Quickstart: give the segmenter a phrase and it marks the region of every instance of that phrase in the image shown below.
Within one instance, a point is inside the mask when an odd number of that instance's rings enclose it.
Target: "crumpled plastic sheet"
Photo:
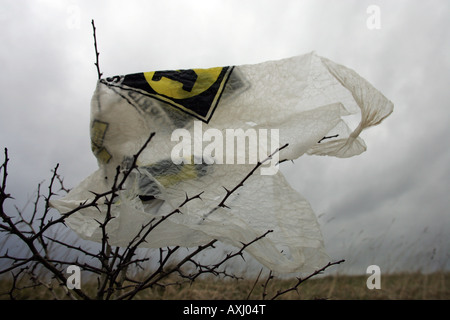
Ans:
[[[304,155],[326,155],[344,158],[358,155],[366,150],[366,145],[359,135],[366,128],[377,125],[393,111],[393,104],[368,82],[350,69],[313,53],[276,61],[270,61],[258,64],[219,68],[151,72],[118,76],[99,80],[91,102],[91,131],[92,149],[98,160],[99,168],[61,199],[54,200],[50,203],[62,214],[77,208],[80,203],[110,189],[119,165],[124,173],[152,131],[156,133],[137,161],[138,168],[133,170],[111,206],[113,218],[107,225],[108,240],[111,245],[126,246],[152,218],[164,216],[176,209],[188,196],[192,197],[202,192],[201,199],[193,199],[180,208],[181,213],[172,215],[149,234],[142,246],[155,248],[169,246],[192,247],[205,244],[213,239],[238,247],[259,237],[269,230],[274,230],[245,249],[262,264],[276,273],[309,272],[324,266],[330,260],[324,248],[321,230],[310,204],[288,184],[276,165],[275,160],[292,160]],[[213,152],[209,158],[204,150],[213,139],[206,141],[205,132],[222,133],[223,149],[226,143],[227,129],[250,129],[259,134],[267,134],[267,141],[259,139],[263,157],[259,154],[259,162],[279,147],[289,144],[263,164],[238,188],[227,199],[223,207],[218,206],[222,199],[247,176],[256,165],[249,160],[255,152],[249,143],[235,150],[234,162],[224,160],[230,150],[225,148],[221,163]],[[101,199],[97,208],[92,207],[77,211],[66,219],[67,225],[83,238],[99,242],[103,238],[98,222],[105,218],[107,206]],[[203,139],[203,153],[190,152],[192,163],[174,163],[172,153],[175,147],[197,143]],[[186,129],[191,135],[192,141],[171,139],[175,129]],[[356,128],[350,129],[345,118],[350,115],[360,115],[360,123]],[[237,155],[239,150],[247,154],[246,162],[237,164]]]

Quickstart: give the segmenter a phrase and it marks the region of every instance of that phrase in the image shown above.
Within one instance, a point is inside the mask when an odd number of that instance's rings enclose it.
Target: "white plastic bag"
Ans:
[[[62,199],[52,201],[52,205],[63,214],[78,207],[80,203],[93,198],[93,192],[100,193],[111,189],[118,165],[125,171],[151,132],[156,134],[137,160],[138,169],[134,169],[111,207],[114,218],[107,225],[109,244],[125,247],[138,233],[142,226],[153,218],[166,215],[174,210],[187,198],[202,193],[201,198],[190,201],[180,209],[181,214],[174,214],[151,232],[142,246],[157,247],[177,245],[188,247],[204,244],[214,239],[239,247],[262,235],[269,230],[274,230],[245,250],[268,268],[278,273],[307,272],[321,267],[328,262],[320,229],[314,213],[307,201],[290,187],[278,169],[278,161],[295,159],[305,154],[351,157],[365,151],[366,147],[359,135],[363,129],[378,124],[393,111],[393,104],[354,71],[312,53],[292,58],[258,64],[219,68],[150,72],[100,79],[92,99],[91,114],[91,133],[92,147],[100,168]],[[83,238],[101,242],[102,234],[97,221],[103,221],[107,206],[99,201],[98,209],[93,207],[77,211],[67,219],[67,224]],[[257,164],[284,144],[289,144],[258,168],[247,180],[228,197],[223,206],[218,206],[230,190],[239,185]],[[360,125],[352,131],[345,122],[345,116],[359,113],[361,117]]]

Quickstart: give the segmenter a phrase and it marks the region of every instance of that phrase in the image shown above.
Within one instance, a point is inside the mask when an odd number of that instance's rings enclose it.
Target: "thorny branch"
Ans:
[[[204,220],[210,215],[218,209],[222,207],[222,208],[226,208],[230,209],[225,203],[231,195],[235,193],[238,188],[243,187],[245,182],[265,163],[272,159],[274,155],[289,146],[286,144],[279,148],[278,148],[263,160],[258,162],[254,167],[236,186],[230,190],[226,189],[228,188],[222,187],[225,189],[226,193],[219,204],[209,212],[203,216],[203,220]]]
[[[238,188],[243,187],[245,181],[249,179],[260,166],[270,160],[277,153],[284,149],[289,145],[287,144],[286,144],[281,147],[277,149],[265,159],[262,161],[257,163],[257,165],[244,177],[242,181],[231,190],[226,190],[228,189],[224,188],[226,191],[226,195],[219,204],[220,205],[217,206],[222,207],[230,208],[225,205],[226,200],[238,189]]]
[[[153,132],[135,156],[130,167],[122,173],[118,167],[111,190],[101,193],[93,193],[93,199],[81,203],[77,208],[57,218],[50,215],[50,199],[55,195],[53,191],[56,182],[63,183],[57,171],[59,166],[56,166],[50,180],[47,195],[43,196],[39,185],[31,216],[28,221],[23,211],[16,208],[20,214],[15,218],[7,214],[4,209],[4,201],[13,197],[6,193],[7,169],[9,159],[7,149],[5,149],[5,160],[1,167],[2,173],[2,182],[0,192],[0,216],[2,220],[0,231],[20,239],[27,249],[27,254],[22,256],[11,254],[7,251],[0,256],[0,260],[10,261],[11,265],[0,270],[0,275],[10,274],[12,278],[9,291],[2,293],[14,300],[22,289],[40,287],[45,289],[55,298],[86,299],[132,299],[141,292],[149,288],[181,284],[186,281],[193,283],[200,275],[208,274],[225,277],[239,278],[223,269],[226,262],[237,257],[244,259],[244,250],[267,235],[271,230],[242,245],[238,250],[227,254],[214,263],[204,264],[196,257],[207,249],[215,249],[216,239],[198,247],[180,258],[175,255],[181,251],[179,246],[159,249],[158,267],[154,270],[143,269],[142,264],[152,259],[151,257],[138,258],[136,251],[152,231],[173,215],[181,213],[180,209],[187,203],[196,199],[201,199],[201,193],[190,197],[186,194],[186,199],[174,210],[166,215],[152,219],[142,227],[125,248],[110,247],[106,227],[113,218],[111,208],[114,199],[122,189],[132,170],[137,169],[136,160],[154,136]],[[102,232],[101,247],[97,252],[80,245],[74,245],[70,241],[58,239],[58,234],[51,234],[51,227],[56,225],[65,226],[65,219],[76,212],[89,207],[98,207],[101,199],[106,199],[106,211],[104,219],[98,222]],[[65,271],[68,265],[74,265],[97,278],[97,292],[93,295],[82,289],[67,290],[67,276]],[[89,262],[81,261],[77,258],[60,258],[52,256],[52,253],[58,251],[54,246],[87,258]],[[302,282],[323,271],[328,267],[338,263],[331,263],[304,279],[300,279],[294,287],[276,293],[272,299],[277,298],[284,294],[297,288]],[[262,163],[258,163],[254,169],[236,186],[227,193],[221,204],[246,181]],[[140,278],[129,276],[130,266],[135,270],[142,269]],[[46,280],[45,274],[50,274],[52,279],[58,282],[56,286]],[[62,297],[58,295],[56,288],[66,288]],[[43,211],[39,211],[41,198],[44,198]],[[20,284],[22,279],[28,279],[25,285]],[[271,273],[265,285],[272,279]],[[266,289],[263,294],[263,299],[267,296]],[[68,190],[61,186],[60,190]],[[180,259],[174,263],[175,258]]]
[[[274,300],[283,295],[291,291],[297,291],[298,293],[298,287],[303,283],[309,279],[321,273],[331,266],[340,264],[346,261],[344,260],[343,259],[335,262],[329,262],[328,264],[321,268],[315,271],[306,277],[304,278],[297,278],[297,280],[296,284],[291,287],[287,289],[282,290],[278,290],[275,295],[270,300]],[[269,282],[269,281],[273,279],[273,277],[271,273],[270,273],[268,278],[264,285],[263,300],[267,294],[266,289]]]
[[[192,250],[181,257],[177,256],[180,252],[180,246],[159,248],[158,267],[154,270],[142,266],[155,257],[138,258],[137,250],[151,232],[174,214],[181,214],[181,208],[189,202],[201,198],[202,193],[189,197],[186,193],[186,198],[175,210],[161,217],[152,219],[142,226],[126,247],[112,247],[109,242],[107,227],[114,218],[112,214],[112,206],[116,197],[124,190],[125,183],[132,171],[137,168],[137,159],[150,142],[156,133],[151,133],[146,141],[133,157],[132,164],[125,169],[117,168],[113,183],[110,189],[101,193],[92,192],[93,196],[69,212],[56,216],[51,211],[50,201],[56,194],[54,190],[59,183],[59,192],[69,192],[58,172],[59,163],[52,171],[47,194],[42,194],[41,182],[38,186],[31,214],[27,215],[24,209],[16,208],[17,216],[9,215],[5,209],[5,201],[14,199],[7,191],[8,163],[9,163],[8,150],[4,148],[4,161],[0,168],[1,179],[0,194],[0,233],[3,237],[0,250],[7,249],[0,256],[0,262],[8,262],[0,265],[0,276],[10,276],[9,290],[0,293],[6,295],[12,300],[20,296],[20,292],[29,288],[45,288],[54,299],[66,298],[73,299],[132,299],[139,293],[149,288],[177,285],[187,281],[191,283],[204,274],[234,278],[239,279],[235,275],[227,273],[223,268],[226,262],[236,257],[244,258],[244,250],[267,235],[271,230],[242,245],[237,251],[226,254],[215,263],[205,264],[198,259],[199,253],[209,249],[214,250],[217,240],[213,240]],[[100,211],[99,204],[107,204],[104,218],[97,221],[102,232],[100,249],[90,249],[87,244],[77,245],[68,239],[61,239],[61,233],[54,230],[58,227],[67,228],[65,224],[67,218],[77,212],[93,207]],[[70,290],[66,287],[68,278],[65,269],[70,265],[74,265],[97,279],[97,288],[94,294],[83,288]],[[228,190],[216,208],[229,208],[225,203],[231,195],[245,183],[263,163],[272,158],[274,154],[288,146],[284,145],[255,166],[234,188]],[[278,291],[272,299],[276,299],[287,292],[294,290],[303,282],[331,266],[342,262],[331,263],[298,282],[291,288]],[[98,80],[102,77],[99,65],[99,57],[94,20],[92,22]],[[12,238],[23,247],[21,252],[9,252],[8,243]],[[263,300],[267,295],[267,285],[273,278],[271,272],[264,285]],[[141,269],[141,275],[132,277],[129,272]],[[54,255],[62,249],[67,253],[63,258]],[[62,288],[64,292],[62,296],[57,290]],[[248,296],[252,293],[254,285]]]
[[[58,261],[50,259],[47,240],[64,246],[69,249],[74,247],[66,243],[44,235],[44,233],[52,227],[58,224],[64,224],[66,218],[84,208],[93,207],[98,208],[98,201],[102,198],[106,198],[110,196],[107,213],[104,220],[100,225],[103,231],[102,248],[98,254],[89,254],[100,261],[102,268],[94,271],[102,273],[104,280],[98,290],[97,298],[102,298],[106,287],[106,280],[115,281],[116,279],[115,274],[108,275],[115,262],[114,258],[109,265],[110,257],[110,248],[106,231],[106,226],[112,218],[110,212],[112,201],[117,195],[117,192],[123,189],[123,185],[130,174],[136,167],[136,161],[140,154],[145,148],[153,137],[155,133],[152,133],[140,149],[134,156],[131,167],[125,172],[119,181],[119,171],[118,169],[113,185],[110,190],[100,194],[96,194],[93,200],[82,204],[73,210],[56,219],[49,218],[50,206],[50,198],[55,195],[53,189],[55,180],[59,181],[57,172],[59,165],[55,167],[48,189],[48,195],[44,197],[44,207],[42,216],[38,217],[36,214],[40,197],[40,187],[39,185],[33,213],[29,221],[19,214],[19,221],[15,222],[4,210],[4,201],[12,196],[6,193],[7,167],[9,159],[7,150],[5,147],[5,160],[1,167],[3,175],[0,197],[0,206],[1,204],[0,216],[5,224],[0,224],[0,230],[17,237],[25,244],[28,249],[31,256],[26,259],[22,259],[10,256],[7,253],[0,258],[12,261],[12,266],[0,271],[0,275],[19,267],[26,266],[31,270],[30,263],[32,267],[39,266],[44,268],[51,273],[54,278],[58,280],[60,284],[66,285],[67,279],[63,271],[57,266],[73,264],[86,268],[86,265],[79,264],[78,261]],[[90,299],[83,291],[74,288],[74,292],[80,297],[84,299]],[[21,224],[28,226],[27,230],[20,229]],[[76,250],[85,253],[88,251],[80,248]],[[95,268],[87,268],[91,271]]]

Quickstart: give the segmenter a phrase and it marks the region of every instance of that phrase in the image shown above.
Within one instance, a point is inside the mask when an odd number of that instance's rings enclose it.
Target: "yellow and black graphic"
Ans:
[[[218,67],[206,69],[191,69],[167,71],[158,71],[132,74],[124,76],[121,85],[141,90],[151,97],[157,99],[181,110],[205,122],[209,121],[217,106],[233,68],[231,67]]]
[[[170,159],[166,159],[157,163],[146,166],[139,166],[139,172],[147,171],[150,174],[165,188],[175,185],[183,181],[199,178],[206,175],[208,170],[212,170],[211,166],[203,163],[201,164],[183,164],[177,165]],[[138,182],[140,192],[139,197],[142,201],[146,201],[153,200],[156,195],[160,193],[159,188],[155,182],[146,174],[140,174]]]
[[[112,157],[111,155],[103,145],[105,135],[108,128],[108,123],[97,120],[94,120],[92,124],[91,133],[91,148],[93,152],[100,161],[104,163],[108,163]]]

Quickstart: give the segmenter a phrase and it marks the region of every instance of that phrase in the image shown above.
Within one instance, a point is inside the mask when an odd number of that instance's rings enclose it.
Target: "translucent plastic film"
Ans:
[[[268,268],[278,273],[307,272],[321,267],[328,262],[320,229],[315,215],[308,202],[288,184],[278,169],[280,161],[295,159],[305,154],[351,157],[366,151],[366,145],[359,136],[362,130],[378,124],[393,111],[393,104],[354,71],[312,53],[287,59],[243,66],[148,72],[113,77],[99,80],[92,99],[91,112],[91,147],[100,167],[62,199],[52,201],[52,205],[63,214],[77,208],[79,204],[111,188],[119,165],[123,175],[133,162],[133,155],[138,152],[151,133],[156,134],[140,155],[126,182],[111,206],[111,213],[115,218],[108,223],[108,239],[111,245],[124,246],[138,234],[142,226],[156,217],[163,217],[179,207],[181,213],[172,215],[150,232],[142,246],[157,247],[177,245],[188,247],[204,244],[214,239],[239,247],[272,230],[245,250]],[[68,217],[67,224],[83,238],[101,242],[102,235],[98,221],[106,215],[107,204],[99,200],[98,208],[92,207],[80,210]],[[345,121],[348,115],[360,115],[360,124],[352,129]],[[201,197],[180,206],[187,198],[201,193]]]

